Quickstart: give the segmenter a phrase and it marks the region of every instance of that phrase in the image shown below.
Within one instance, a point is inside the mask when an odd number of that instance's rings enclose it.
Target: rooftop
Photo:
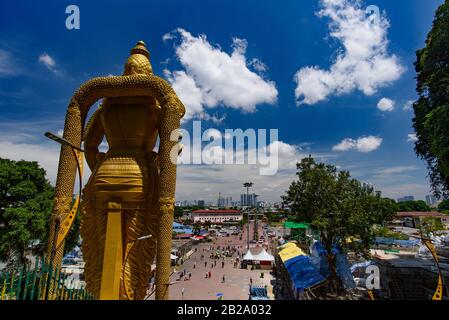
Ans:
[[[192,213],[199,214],[223,214],[228,213],[226,214],[233,213],[238,214],[242,212],[238,210],[216,209],[218,210],[198,210],[192,211]]]
[[[399,217],[434,217],[445,218],[449,218],[449,215],[444,214],[439,212],[425,212],[415,211],[413,212],[398,212],[396,215]]]

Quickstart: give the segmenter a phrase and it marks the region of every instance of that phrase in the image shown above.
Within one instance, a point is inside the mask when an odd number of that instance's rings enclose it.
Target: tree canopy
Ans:
[[[449,0],[447,0],[437,10],[431,31],[428,34],[425,47],[417,51],[416,56],[415,68],[417,75],[417,91],[419,98],[413,105],[415,116],[413,120],[413,126],[416,132],[415,150],[418,156],[426,160],[433,192],[437,197],[449,195],[449,31]]]
[[[441,212],[448,213],[449,211],[449,199],[446,199],[442,201],[438,204],[438,211]]]
[[[42,254],[48,239],[49,221],[53,204],[54,189],[46,178],[46,173],[44,169],[40,167],[37,162],[21,161],[14,161],[0,158],[0,260],[6,262],[10,265],[19,265],[27,263],[26,255],[29,250],[34,249],[34,254]],[[79,216],[74,227],[68,238],[67,245],[67,250],[72,250],[78,239],[78,234]],[[36,239],[39,244],[38,246],[31,245]]]
[[[392,218],[396,212],[395,201],[387,198],[382,198],[380,192],[376,192],[371,186],[362,183],[351,177],[348,171],[337,171],[335,166],[323,163],[318,163],[310,156],[297,163],[297,180],[293,181],[283,199],[284,203],[290,207],[295,216],[295,220],[310,223],[313,228],[319,231],[321,240],[327,252],[327,258],[330,268],[331,278],[336,279],[336,272],[335,257],[331,249],[333,245],[337,245],[341,250],[350,251],[367,256],[369,247],[374,236],[373,225],[382,223]]]
[[[432,210],[423,200],[418,200],[416,201],[405,201],[399,202],[397,203],[398,209],[398,211],[403,212],[421,211],[428,212]]]
[[[38,239],[41,243],[46,240],[48,227],[48,222],[51,212],[54,189],[45,178],[45,170],[39,167],[37,162],[19,161],[18,162],[0,158],[0,259],[11,264],[24,264],[26,261],[26,252],[30,247],[31,241]]]

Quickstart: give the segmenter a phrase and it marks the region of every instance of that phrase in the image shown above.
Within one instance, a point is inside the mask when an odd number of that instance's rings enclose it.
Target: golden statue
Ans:
[[[171,243],[176,177],[176,158],[180,151],[178,127],[185,109],[173,90],[167,82],[153,74],[150,62],[150,54],[141,40],[131,51],[122,76],[94,78],[81,86],[72,98],[67,112],[63,138],[79,148],[83,140],[87,163],[92,173],[83,191],[81,235],[83,241],[82,248],[85,264],[86,289],[98,299],[143,299],[146,294],[153,261],[156,255],[156,299],[168,299]],[[74,209],[70,210],[77,165],[69,146],[62,145],[47,256],[47,260],[57,268],[61,265],[65,235],[74,218]],[[84,127],[89,109],[96,101],[103,98],[103,102]],[[106,153],[99,152],[98,148],[105,136],[109,147]],[[153,151],[159,137],[159,148],[157,153]],[[75,155],[82,159],[78,150]]]

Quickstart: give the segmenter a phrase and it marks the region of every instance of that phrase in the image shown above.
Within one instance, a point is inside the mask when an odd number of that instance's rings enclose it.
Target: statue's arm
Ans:
[[[100,145],[104,137],[104,128],[101,121],[100,117],[101,109],[98,109],[94,114],[89,122],[86,133],[84,141],[84,147],[86,154],[86,160],[92,172],[94,170],[99,152],[98,146]]]

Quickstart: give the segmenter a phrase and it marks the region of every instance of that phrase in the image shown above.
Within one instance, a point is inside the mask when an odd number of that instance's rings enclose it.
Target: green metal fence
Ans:
[[[57,268],[55,269],[50,265],[46,264],[43,258],[37,258],[34,267],[29,266],[23,267],[12,271],[0,272],[0,300],[92,300],[95,298],[79,284],[75,286],[71,282],[68,275]]]

